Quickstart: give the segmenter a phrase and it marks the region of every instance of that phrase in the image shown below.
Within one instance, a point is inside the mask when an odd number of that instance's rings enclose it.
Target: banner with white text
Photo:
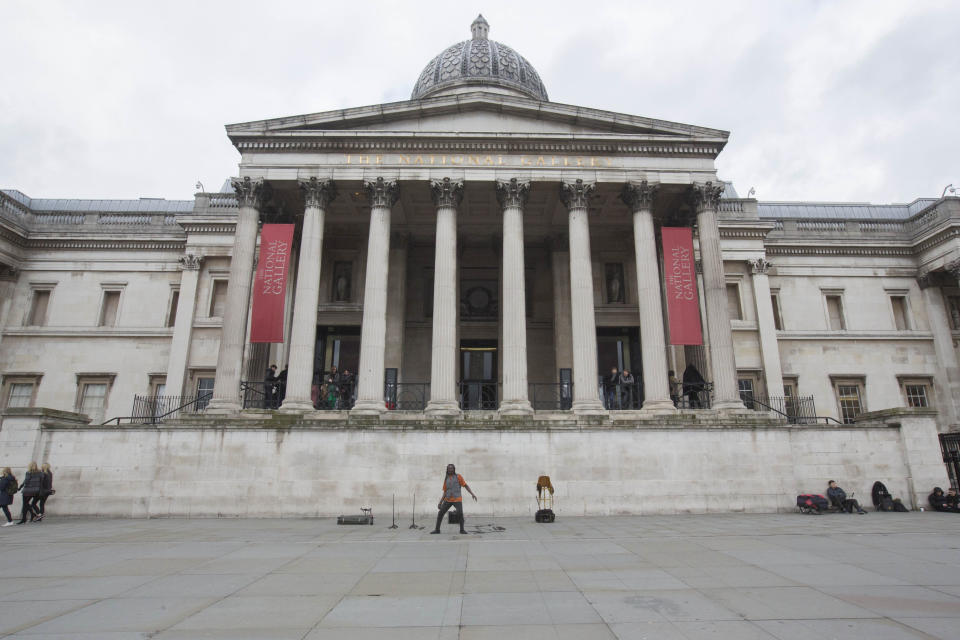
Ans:
[[[665,227],[661,228],[664,260],[664,270],[669,321],[670,345],[702,345],[703,343],[692,235],[692,229],[687,227],[678,228]]]
[[[250,341],[254,343],[283,343],[285,297],[290,254],[294,230],[294,224],[264,224],[261,229],[260,252],[253,293]]]

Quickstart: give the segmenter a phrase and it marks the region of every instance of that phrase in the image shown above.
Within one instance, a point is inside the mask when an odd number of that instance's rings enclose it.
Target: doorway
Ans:
[[[609,409],[640,409],[643,401],[643,382],[641,377],[642,365],[639,331],[638,327],[603,327],[597,329],[597,347],[599,380],[598,384],[605,406]],[[620,372],[629,371],[635,381],[631,384],[614,384],[608,379],[614,366]]]
[[[499,406],[498,397],[497,340],[460,340],[460,402],[462,410],[496,410]]]

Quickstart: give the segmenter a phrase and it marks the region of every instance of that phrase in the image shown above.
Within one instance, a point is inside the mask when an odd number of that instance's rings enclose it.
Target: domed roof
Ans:
[[[508,46],[488,38],[489,24],[480,14],[471,26],[472,39],[452,45],[437,56],[425,67],[418,80],[411,95],[412,100],[423,99],[452,88],[474,85],[496,86],[527,97],[543,101],[550,100],[538,73],[528,61]]]

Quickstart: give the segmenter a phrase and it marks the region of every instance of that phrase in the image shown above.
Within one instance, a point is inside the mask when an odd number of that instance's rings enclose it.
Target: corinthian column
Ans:
[[[643,411],[674,413],[676,409],[670,397],[662,307],[660,280],[657,258],[656,243],[652,211],[652,203],[660,187],[643,181],[638,184],[626,184],[620,197],[632,211],[637,279],[644,395]]]
[[[765,384],[768,398],[782,398],[784,394],[781,363],[774,319],[768,275],[766,275],[773,264],[761,256],[747,261],[752,273],[753,294],[757,315],[761,354],[764,368]]]
[[[239,388],[252,282],[252,275],[259,221],[259,211],[266,188],[262,179],[243,178],[231,181],[237,196],[239,210],[234,235],[234,239],[221,333],[213,396],[207,408],[207,413],[231,413],[242,409]]]
[[[597,351],[593,285],[588,218],[588,200],[595,186],[578,179],[574,182],[561,182],[560,198],[568,210],[572,334],[574,381],[572,409],[577,413],[586,414],[604,412],[598,393]]]
[[[463,197],[463,183],[445,178],[431,183],[431,195],[437,210],[435,252],[430,400],[426,408],[426,413],[432,415],[456,415],[460,413],[456,390],[456,375],[457,353],[456,335],[457,301],[456,292],[457,256],[457,208]]]
[[[717,409],[745,409],[737,391],[735,363],[732,340],[732,333],[727,302],[726,286],[717,219],[717,210],[723,186],[707,182],[692,185],[689,192],[691,203],[697,212],[697,220],[710,346],[714,396],[713,407]]]
[[[192,339],[192,328],[196,304],[196,295],[199,274],[203,259],[203,255],[187,254],[178,259],[182,271],[167,373],[165,384],[167,395],[178,396],[183,394],[184,379],[189,355],[189,350]]]
[[[503,210],[502,282],[503,296],[502,330],[503,334],[503,397],[500,404],[500,414],[523,415],[534,412],[528,397],[525,272],[523,219],[523,208],[526,202],[530,184],[513,178],[508,181],[496,181],[497,198]]]
[[[325,211],[336,196],[336,187],[334,181],[312,178],[298,183],[305,197],[305,208],[301,235],[290,345],[289,365],[285,399],[281,409],[288,411],[305,411],[313,409],[311,394],[316,343],[317,319],[321,270]]]
[[[363,184],[371,207],[363,306],[357,398],[353,413],[380,415],[385,409],[384,398],[384,376],[387,287],[388,277],[391,209],[399,197],[399,184],[395,181],[387,181],[380,177]]]

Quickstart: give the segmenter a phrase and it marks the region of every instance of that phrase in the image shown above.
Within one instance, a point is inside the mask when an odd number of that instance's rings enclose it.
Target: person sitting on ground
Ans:
[[[852,498],[847,498],[845,491],[837,485],[836,481],[830,480],[828,484],[827,496],[831,503],[847,513],[852,513],[855,509],[858,514],[866,514],[859,504],[858,501]]]
[[[950,492],[954,493],[953,499],[948,495],[939,487],[935,487],[933,491],[928,497],[928,502],[933,510],[947,512],[959,512],[955,492],[952,488]]]

